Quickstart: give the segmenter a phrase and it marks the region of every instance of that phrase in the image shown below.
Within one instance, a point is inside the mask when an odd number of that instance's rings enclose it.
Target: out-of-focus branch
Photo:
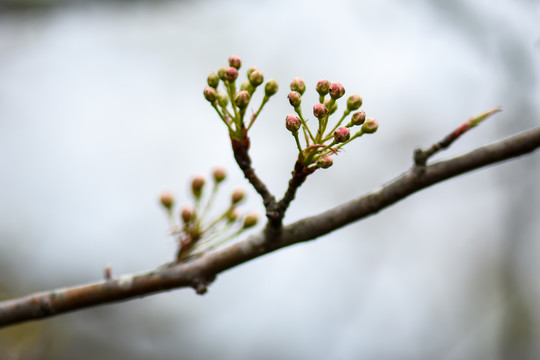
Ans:
[[[155,271],[134,275],[127,275],[95,283],[48,291],[6,301],[0,302],[0,327],[32,320],[43,318],[102,304],[116,302],[182,287],[192,287],[200,294],[204,293],[217,274],[280,248],[305,241],[311,240],[378,212],[383,209],[420,190],[458,175],[489,165],[494,164],[529,153],[540,147],[540,127],[513,136],[507,139],[479,148],[461,156],[422,167],[422,171],[417,171],[417,165],[381,188],[315,216],[309,217],[284,227],[277,238],[270,238],[269,233],[263,231],[247,238],[233,245],[190,262],[162,268]]]

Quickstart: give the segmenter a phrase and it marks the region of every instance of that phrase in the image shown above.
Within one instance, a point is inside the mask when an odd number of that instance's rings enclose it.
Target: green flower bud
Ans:
[[[211,103],[214,103],[217,99],[217,92],[215,88],[211,87],[206,87],[203,92],[204,94],[205,99]]]
[[[361,130],[362,130],[363,133],[373,133],[377,131],[378,127],[378,123],[376,119],[372,118],[367,118],[362,126]]]
[[[251,94],[253,93],[255,89],[252,84],[248,81],[244,81],[241,85],[240,90],[245,91],[246,91]]]
[[[255,69],[255,70],[251,72],[248,76],[248,79],[251,84],[255,88],[262,84],[264,81],[264,77],[262,71]]]
[[[337,102],[333,102],[332,106],[329,112],[330,115],[336,112],[338,108]],[[328,108],[330,101],[330,99],[328,99],[324,101],[324,105]]]
[[[325,169],[331,167],[333,164],[333,159],[329,156],[322,156],[322,157],[318,159],[316,165],[317,167]]]
[[[226,93],[219,92],[217,96],[217,99],[218,103],[220,106],[225,108],[228,104],[229,103],[229,99]]]
[[[365,112],[362,110],[360,110],[360,111],[353,113],[351,121],[352,125],[361,125],[365,122],[366,116]]]
[[[349,97],[347,101],[347,108],[349,111],[353,111],[358,109],[361,107],[362,103],[362,98],[358,95],[353,95]]]
[[[245,109],[248,105],[250,101],[250,96],[248,92],[246,91],[241,91],[235,95],[235,104],[241,109]]]
[[[277,93],[278,89],[278,85],[276,80],[272,79],[266,83],[265,88],[265,95],[269,97]]]
[[[301,126],[301,122],[298,116],[294,115],[295,114],[291,114],[286,117],[286,128],[293,133],[298,131]]]
[[[257,70],[258,70],[258,68],[254,66],[250,67],[247,71],[247,75],[248,79],[251,74],[253,72]]]
[[[329,81],[325,79],[318,81],[318,82],[316,86],[316,90],[319,94],[320,96],[324,96],[328,94],[330,89],[330,85],[331,85],[330,81]]]
[[[291,91],[295,91],[299,93],[300,93],[301,96],[305,91],[306,88],[304,80],[300,78],[294,78],[290,85]]]
[[[331,97],[336,100],[340,98],[345,94],[345,90],[342,84],[338,83],[332,83],[330,86],[329,92]]]
[[[329,112],[327,107],[323,104],[318,103],[313,106],[313,113],[316,118],[321,119],[325,117],[328,113]]]
[[[299,92],[293,91],[289,93],[288,98],[291,105],[296,108],[297,107],[301,104],[301,95]]]
[[[237,208],[235,207],[233,207],[227,214],[227,218],[229,222],[233,222],[237,220],[239,216],[239,212]]]
[[[229,66],[238,69],[236,70],[240,69],[241,65],[242,65],[242,61],[241,61],[240,57],[236,56],[232,56],[228,59],[229,61]]]
[[[168,192],[163,192],[160,196],[160,202],[164,208],[168,210],[170,212],[174,204],[174,198],[172,194]]]
[[[337,143],[341,143],[346,141],[349,140],[350,136],[350,131],[348,128],[344,127],[340,127],[334,131],[334,138],[336,142]]]
[[[226,81],[226,76],[227,68],[225,67],[220,67],[217,74],[219,78],[220,79],[223,81]]]
[[[199,175],[193,178],[191,186],[193,195],[197,198],[198,198],[202,195],[202,191],[205,184],[205,179],[204,177]]]
[[[217,88],[219,84],[219,76],[214,72],[213,72],[208,76],[207,80],[208,86],[212,87],[213,88]]]
[[[258,215],[255,213],[250,213],[244,218],[243,227],[245,229],[252,227],[256,225],[258,221]]]
[[[212,174],[215,182],[218,183],[219,183],[225,180],[226,176],[226,172],[224,168],[220,167],[216,168],[215,168]]]
[[[236,189],[231,196],[231,203],[233,204],[237,204],[242,201],[245,197],[245,191],[242,189]]]

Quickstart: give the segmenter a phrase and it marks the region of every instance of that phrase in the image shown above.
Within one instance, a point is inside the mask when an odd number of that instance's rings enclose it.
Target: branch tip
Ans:
[[[447,148],[462,135],[489,117],[503,110],[501,107],[497,107],[469,119],[463,123],[440,141],[434,144],[427,150],[423,150],[419,148],[415,150],[413,155],[414,161],[416,167],[422,167],[426,165],[428,159],[440,151]]]

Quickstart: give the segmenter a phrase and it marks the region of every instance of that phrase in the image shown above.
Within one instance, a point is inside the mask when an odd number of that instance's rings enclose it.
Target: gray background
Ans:
[[[284,125],[284,117],[292,111],[286,99],[289,82],[301,76],[309,88],[303,100],[305,114],[316,100],[314,85],[322,77],[344,84],[348,95],[358,93],[364,98],[363,110],[380,122],[379,132],[350,144],[335,160],[333,167],[310,176],[287,215],[286,222],[315,214],[376,188],[409,168],[414,147],[431,145],[469,117],[501,105],[505,110],[465,136],[437,159],[445,159],[539,124],[540,3],[526,0],[457,1],[287,1],[87,2],[45,2],[31,7],[4,1],[0,7],[0,294],[4,298],[100,279],[105,265],[111,263],[114,275],[152,269],[174,258],[175,242],[167,233],[167,221],[156,200],[162,189],[172,190],[182,203],[188,201],[187,183],[194,174],[208,174],[216,164],[229,168],[228,191],[240,185],[250,190],[246,208],[264,212],[258,199],[235,166],[225,128],[201,94],[208,74],[224,65],[231,54],[241,55],[245,69],[254,64],[280,84],[280,91],[267,106],[251,131],[253,165],[274,193],[282,195],[296,156],[294,142]],[[537,275],[540,233],[539,210],[540,157],[534,156],[457,178],[417,194],[374,217],[352,225],[312,243],[295,246],[241,266],[219,276],[205,297],[185,289],[117,305],[105,306],[0,331],[0,356],[9,359],[296,359],[530,359],[540,358],[539,315],[540,286]]]

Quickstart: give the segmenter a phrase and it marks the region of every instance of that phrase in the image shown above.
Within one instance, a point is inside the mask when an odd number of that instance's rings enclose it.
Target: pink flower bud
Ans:
[[[330,86],[329,92],[331,97],[336,100],[337,99],[341,98],[345,93],[345,90],[342,84],[338,83],[332,83]]]
[[[362,110],[359,111],[354,113],[353,113],[351,122],[352,122],[353,125],[362,125],[365,121],[366,115],[364,111]]]
[[[241,109],[245,109],[248,105],[250,101],[250,96],[248,92],[246,91],[241,91],[235,95],[235,104]]]
[[[226,172],[224,168],[220,167],[216,168],[215,168],[212,174],[215,182],[218,183],[222,182],[226,177]]]
[[[272,79],[266,83],[265,88],[265,95],[269,97],[277,93],[278,89],[278,85],[276,80]]]
[[[254,66],[251,66],[247,71],[247,76],[249,79],[250,74],[256,70],[258,70],[258,68]]]
[[[242,61],[241,61],[240,57],[236,56],[232,56],[228,58],[229,62],[229,66],[238,69],[236,70],[240,69],[241,65],[242,65]]]
[[[206,87],[203,92],[204,94],[205,99],[211,103],[214,103],[217,99],[217,92],[215,88],[211,87]]]
[[[349,97],[347,101],[347,107],[349,111],[353,111],[358,109],[361,107],[362,103],[362,98],[358,95],[353,95]]]
[[[174,204],[174,198],[172,194],[168,192],[163,192],[160,196],[160,201],[163,207],[170,211],[172,208]]]
[[[248,74],[248,79],[252,86],[256,88],[264,82],[264,77],[262,71],[255,69],[254,71],[250,72],[249,76]]]
[[[296,108],[297,107],[301,104],[301,95],[299,92],[293,91],[288,94],[288,98],[291,105]]]
[[[377,131],[378,127],[378,123],[376,119],[372,118],[367,118],[362,126],[361,130],[362,130],[363,133],[373,133]]]
[[[348,128],[344,127],[339,127],[334,133],[334,138],[337,143],[341,143],[346,141],[349,140],[350,136],[350,131]]]
[[[325,169],[331,167],[333,164],[333,159],[329,156],[323,156],[317,160],[316,166],[320,168],[324,168]]]
[[[189,223],[194,217],[195,213],[193,207],[192,207],[189,205],[184,205],[182,208],[181,213],[180,213],[182,221],[185,223]]]
[[[290,85],[291,91],[295,91],[299,93],[301,95],[304,93],[306,88],[304,80],[300,78],[294,78]]]
[[[205,184],[205,179],[203,176],[199,175],[195,177],[194,177],[192,181],[191,188],[192,186],[192,192],[195,197],[198,198],[201,196],[203,188]]]
[[[236,189],[231,196],[231,200],[232,204],[237,204],[242,201],[245,197],[245,191],[242,189]]]
[[[246,229],[252,227],[256,225],[258,221],[258,215],[255,213],[250,213],[244,217],[243,228]]]
[[[327,107],[323,104],[318,103],[313,106],[313,113],[316,118],[321,119],[325,117],[328,113],[329,112]]]
[[[318,82],[316,86],[316,90],[319,94],[320,96],[324,96],[328,94],[330,87],[331,84],[329,80],[324,79],[319,81]]]
[[[237,69],[233,67],[229,67],[226,71],[224,76],[226,81],[233,82],[237,79],[238,75],[238,71]]]
[[[217,88],[219,84],[219,78],[217,74],[213,72],[208,76],[207,81],[208,85],[213,88]]]
[[[294,133],[295,132],[301,127],[301,122],[298,116],[294,115],[295,114],[291,114],[286,117],[286,128],[290,131]]]

